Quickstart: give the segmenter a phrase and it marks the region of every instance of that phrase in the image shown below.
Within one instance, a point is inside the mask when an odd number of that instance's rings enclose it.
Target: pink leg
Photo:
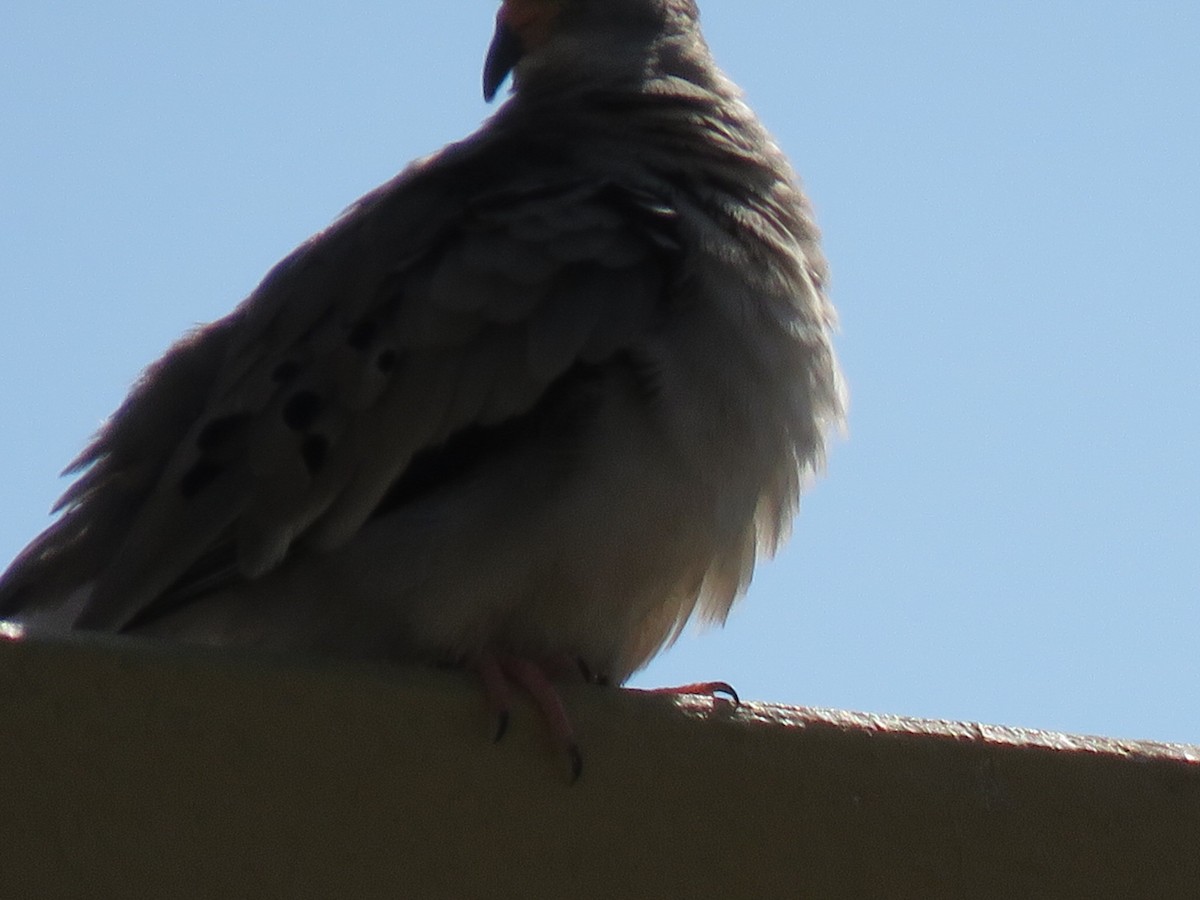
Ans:
[[[582,774],[582,759],[567,712],[557,691],[547,674],[548,669],[561,670],[563,665],[543,665],[515,656],[486,653],[476,660],[474,667],[480,676],[488,708],[499,719],[495,740],[499,741],[507,731],[512,696],[511,685],[523,689],[531,698],[547,726],[553,741],[567,753],[571,769],[572,783]],[[567,670],[575,668],[568,663]]]

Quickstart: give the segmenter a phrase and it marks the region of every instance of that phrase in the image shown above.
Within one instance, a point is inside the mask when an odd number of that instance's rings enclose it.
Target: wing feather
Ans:
[[[673,245],[673,213],[660,199],[598,181],[510,184],[501,190],[455,196],[450,174],[428,187],[429,162],[369,197],[278,266],[235,313],[178,343],[145,377],[104,430],[74,464],[83,473],[63,498],[64,514],[18,561],[0,585],[0,605],[11,600],[15,586],[44,580],[47,561],[71,559],[64,579],[96,582],[79,627],[121,629],[168,595],[178,598],[224,577],[257,578],[298,552],[321,552],[351,541],[419,454],[427,454],[468,429],[496,426],[527,413],[575,364],[600,362],[643,340],[658,320]],[[436,210],[428,197],[443,196]]]

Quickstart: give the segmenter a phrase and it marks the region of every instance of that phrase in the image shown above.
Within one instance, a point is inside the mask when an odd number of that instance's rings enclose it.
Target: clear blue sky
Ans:
[[[634,681],[641,686],[725,678],[753,699],[1164,740],[1200,741],[1200,22],[1200,4],[1046,0],[997,4],[708,0],[703,6],[710,44],[803,173],[824,228],[843,325],[839,345],[853,395],[850,437],[835,446],[828,474],[806,501],[789,548],[760,574],[724,631],[690,633]],[[0,36],[0,430],[0,558],[7,560],[41,529],[62,484],[55,476],[148,364],[187,326],[225,314],[283,254],[408,161],[472,130],[486,114],[479,74],[496,4],[491,0],[444,2],[81,4],[49,0],[8,9]]]

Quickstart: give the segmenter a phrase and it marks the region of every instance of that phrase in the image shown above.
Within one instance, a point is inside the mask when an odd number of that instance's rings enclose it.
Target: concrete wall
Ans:
[[[566,756],[549,748],[542,724],[528,706],[517,708],[507,738],[497,745],[473,679],[450,672],[257,659],[127,642],[0,643],[0,898],[226,898],[771,897],[1200,897],[1200,748],[1111,742],[985,727],[690,699],[580,686],[563,690],[586,758],[583,776],[570,785]]]

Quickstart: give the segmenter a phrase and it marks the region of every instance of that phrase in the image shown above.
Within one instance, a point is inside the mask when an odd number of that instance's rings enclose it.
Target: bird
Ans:
[[[774,553],[788,534],[802,490],[823,466],[828,440],[845,420],[845,388],[833,345],[836,318],[813,211],[788,160],[709,53],[694,0],[502,0],[482,76],[489,102],[511,78],[510,95],[476,133],[408,166],[286,257],[231,314],[188,332],[140,376],[126,398],[65,472],[75,478],[55,507],[57,518],[0,576],[0,612],[11,632],[92,631],[273,652],[463,665],[480,673],[492,706],[504,715],[512,688],[528,690],[566,742],[571,731],[552,688],[573,667],[594,681],[620,685],[675,639],[689,621],[721,623],[748,586],[757,561]]]

